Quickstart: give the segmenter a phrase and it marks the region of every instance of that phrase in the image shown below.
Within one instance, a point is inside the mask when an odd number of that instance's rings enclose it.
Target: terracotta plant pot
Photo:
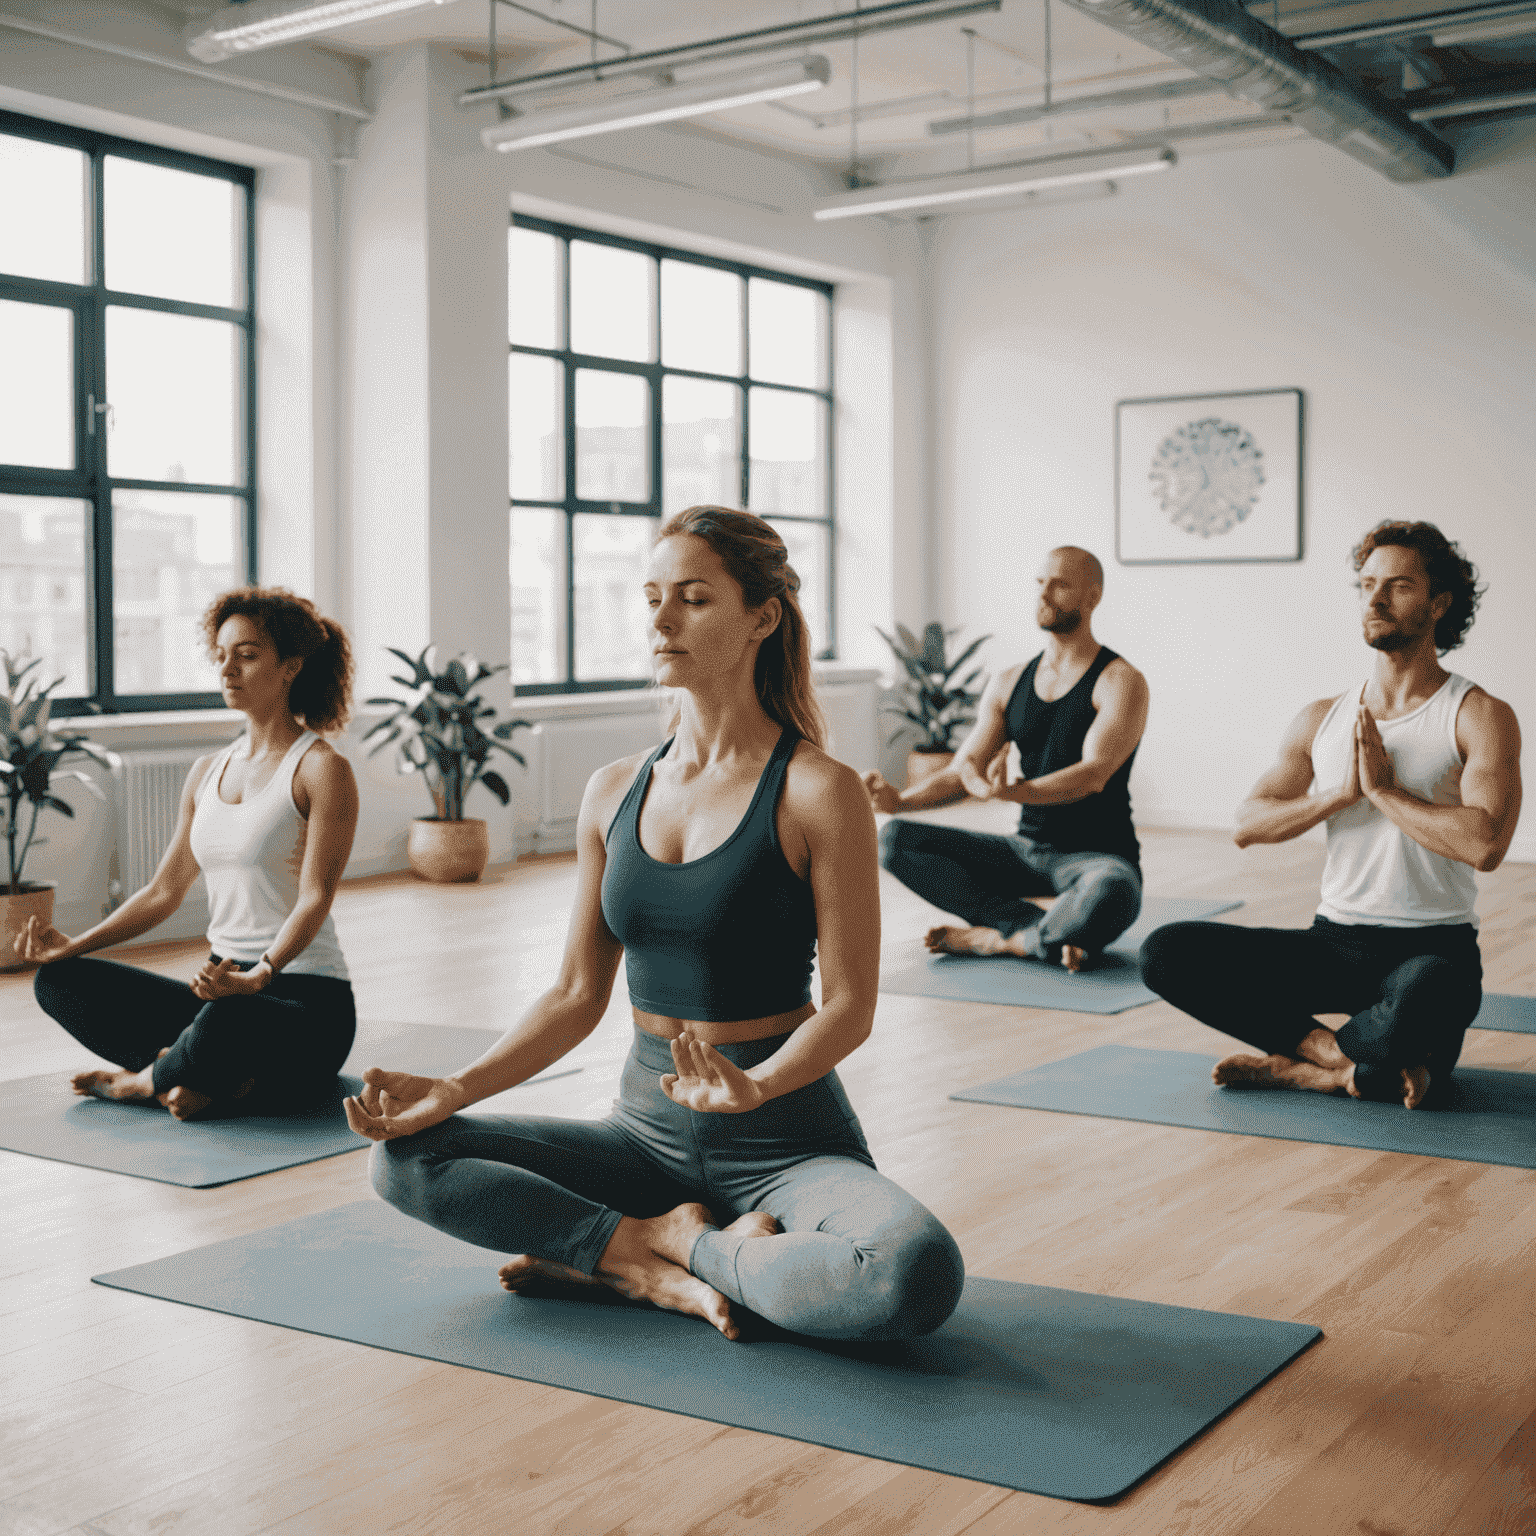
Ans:
[[[14,949],[14,942],[31,917],[36,916],[45,927],[52,923],[56,887],[51,883],[23,882],[22,890],[13,896],[0,889],[0,972],[11,972],[35,969],[34,963],[20,960]]]
[[[955,755],[952,751],[937,752],[913,750],[907,756],[906,769],[907,787],[911,788],[921,781],[946,768],[952,763]]]
[[[421,878],[438,883],[471,882],[478,880],[488,862],[489,842],[486,821],[470,817],[460,821],[446,821],[435,818],[419,818],[412,821],[408,837],[407,853],[410,867]]]

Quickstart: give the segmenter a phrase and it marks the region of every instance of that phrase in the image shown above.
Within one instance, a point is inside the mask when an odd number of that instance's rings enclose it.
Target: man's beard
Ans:
[[[1381,652],[1394,653],[1409,649],[1416,645],[1433,626],[1427,617],[1424,623],[1415,625],[1411,620],[1400,624],[1392,629],[1379,631],[1375,634],[1366,633],[1364,637],[1368,646]]]
[[[1047,605],[1042,605],[1049,618],[1038,620],[1038,627],[1048,632],[1061,635],[1073,633],[1081,623],[1082,615],[1081,610],[1060,610]]]

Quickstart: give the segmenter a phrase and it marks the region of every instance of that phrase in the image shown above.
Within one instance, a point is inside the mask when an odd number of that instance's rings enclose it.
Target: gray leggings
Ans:
[[[417,1135],[375,1144],[371,1174],[377,1192],[399,1210],[463,1240],[501,1253],[526,1253],[592,1274],[622,1216],[655,1217],[687,1201],[702,1201],[721,1224],[753,1209],[773,1215],[783,1230],[775,1236],[749,1238],[711,1228],[694,1242],[690,1271],[731,1300],[785,1329],[822,1339],[883,1340],[920,1336],[940,1326],[957,1306],[964,1280],[963,1260],[951,1235],[927,1209],[875,1169],[856,1119],[835,1073],[741,1115],[697,1113],[666,1098],[658,1078],[673,1069],[667,1042],[638,1028],[614,1113],[599,1123],[544,1117],[456,1116]],[[772,1055],[787,1035],[720,1047],[727,1057],[746,1070]]]

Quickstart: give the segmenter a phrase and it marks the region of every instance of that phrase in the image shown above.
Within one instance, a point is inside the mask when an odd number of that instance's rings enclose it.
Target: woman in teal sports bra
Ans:
[[[441,1080],[372,1068],[346,1112],[353,1129],[375,1141],[373,1184],[397,1208],[461,1239],[507,1255],[500,1283],[515,1292],[538,1276],[594,1283],[705,1319],[731,1339],[739,1335],[733,1304],[806,1336],[870,1340],[912,1337],[937,1329],[958,1303],[965,1273],[954,1239],[928,1210],[876,1170],[834,1067],[869,1036],[876,1004],[879,933],[876,838],[867,795],[856,772],[826,756],[796,578],[779,534],[755,515],[696,506],[662,527],[646,582],[656,679],[679,699],[671,737],[654,752],[611,763],[588,782],[578,824],[578,887],[558,982],[482,1059]],[[540,1073],[589,1035],[604,1015],[621,955],[625,959],[636,1033],[614,1113],[602,1121],[466,1115],[459,1111]],[[811,960],[820,948],[821,1006],[810,1001]]]

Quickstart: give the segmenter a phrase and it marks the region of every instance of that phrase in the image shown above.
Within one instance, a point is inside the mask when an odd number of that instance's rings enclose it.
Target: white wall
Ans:
[[[1098,552],[1109,573],[1098,631],[1148,675],[1154,705],[1132,783],[1136,814],[1143,824],[1220,827],[1273,755],[1284,725],[1306,701],[1343,690],[1369,667],[1355,613],[1348,549],[1381,518],[1429,518],[1462,544],[1486,577],[1489,593],[1467,644],[1447,662],[1512,704],[1536,741],[1531,590],[1536,590],[1531,488],[1536,480],[1536,131],[1527,126],[1481,133],[1463,147],[1463,170],[1452,180],[1398,186],[1312,141],[1193,160],[1105,201],[952,219],[939,225],[933,260],[937,370],[936,450],[942,607],[947,620],[994,633],[990,665],[1035,653],[1032,571],[1049,546],[1072,541]],[[1119,398],[1293,386],[1306,391],[1305,560],[1291,565],[1130,567],[1114,564],[1113,404]],[[1513,857],[1536,860],[1536,825],[1528,813]]]

